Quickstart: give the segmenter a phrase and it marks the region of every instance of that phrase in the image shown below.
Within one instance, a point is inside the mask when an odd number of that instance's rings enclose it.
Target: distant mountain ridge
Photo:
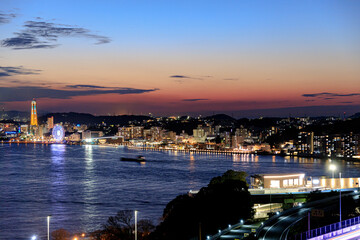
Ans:
[[[360,112],[358,112],[353,115],[348,118],[354,119],[359,118],[360,118]]]
[[[31,120],[30,119],[30,110],[29,112],[17,111],[1,111],[0,114],[0,119],[6,120],[10,120],[25,121],[23,122]]]

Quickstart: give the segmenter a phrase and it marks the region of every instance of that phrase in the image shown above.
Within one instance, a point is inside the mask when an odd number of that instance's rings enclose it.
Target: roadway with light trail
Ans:
[[[333,197],[305,204],[301,207],[296,207],[283,212],[279,216],[275,216],[270,219],[264,223],[263,227],[258,230],[257,235],[259,240],[283,240],[287,239],[288,234],[291,227],[296,223],[307,216],[309,211],[315,208],[335,206],[339,203],[339,199],[338,195]],[[352,191],[351,193],[347,193],[343,194],[343,197],[348,196],[353,196],[359,194]]]

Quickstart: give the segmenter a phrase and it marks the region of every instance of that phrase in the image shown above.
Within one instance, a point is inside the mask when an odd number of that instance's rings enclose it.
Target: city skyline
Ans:
[[[360,110],[359,68],[360,64],[360,36],[358,11],[360,3],[353,1],[308,1],[298,2],[274,1],[270,4],[264,1],[250,2],[240,2],[230,1],[221,3],[200,1],[164,2],[110,2],[106,3],[78,1],[74,2],[3,1],[0,16],[1,41],[0,52],[0,106],[8,110],[29,111],[29,103],[36,97],[40,109],[47,112],[72,111],[96,114],[149,114],[162,115],[227,113],[238,116],[285,115],[291,114],[308,115],[341,114],[345,111],[350,115]]]

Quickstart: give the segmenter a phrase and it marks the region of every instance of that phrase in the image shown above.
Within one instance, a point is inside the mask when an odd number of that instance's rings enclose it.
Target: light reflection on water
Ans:
[[[206,153],[197,154],[193,153],[131,150],[123,147],[75,146],[56,145],[12,144],[0,144],[0,184],[0,238],[5,240],[16,239],[29,239],[34,233],[45,239],[46,233],[46,216],[51,214],[51,230],[64,228],[72,232],[87,232],[100,228],[107,218],[122,209],[136,209],[140,211],[140,217],[149,218],[157,222],[161,215],[166,203],[178,195],[183,194],[190,190],[197,190],[207,185],[211,178],[220,175],[229,169],[242,170],[249,174],[302,172],[313,176],[330,175],[328,168],[330,163],[335,163],[327,160],[273,156],[237,155],[226,155]],[[348,163],[344,161],[336,163],[344,177],[358,177],[360,168],[359,163]],[[147,160],[146,164],[119,161],[120,157],[135,157],[142,154]]]

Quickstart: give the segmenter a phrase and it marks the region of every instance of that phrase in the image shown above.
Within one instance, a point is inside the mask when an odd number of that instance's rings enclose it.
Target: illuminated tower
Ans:
[[[37,115],[36,102],[34,98],[33,101],[31,103],[31,124],[29,125],[34,126],[38,126]]]

